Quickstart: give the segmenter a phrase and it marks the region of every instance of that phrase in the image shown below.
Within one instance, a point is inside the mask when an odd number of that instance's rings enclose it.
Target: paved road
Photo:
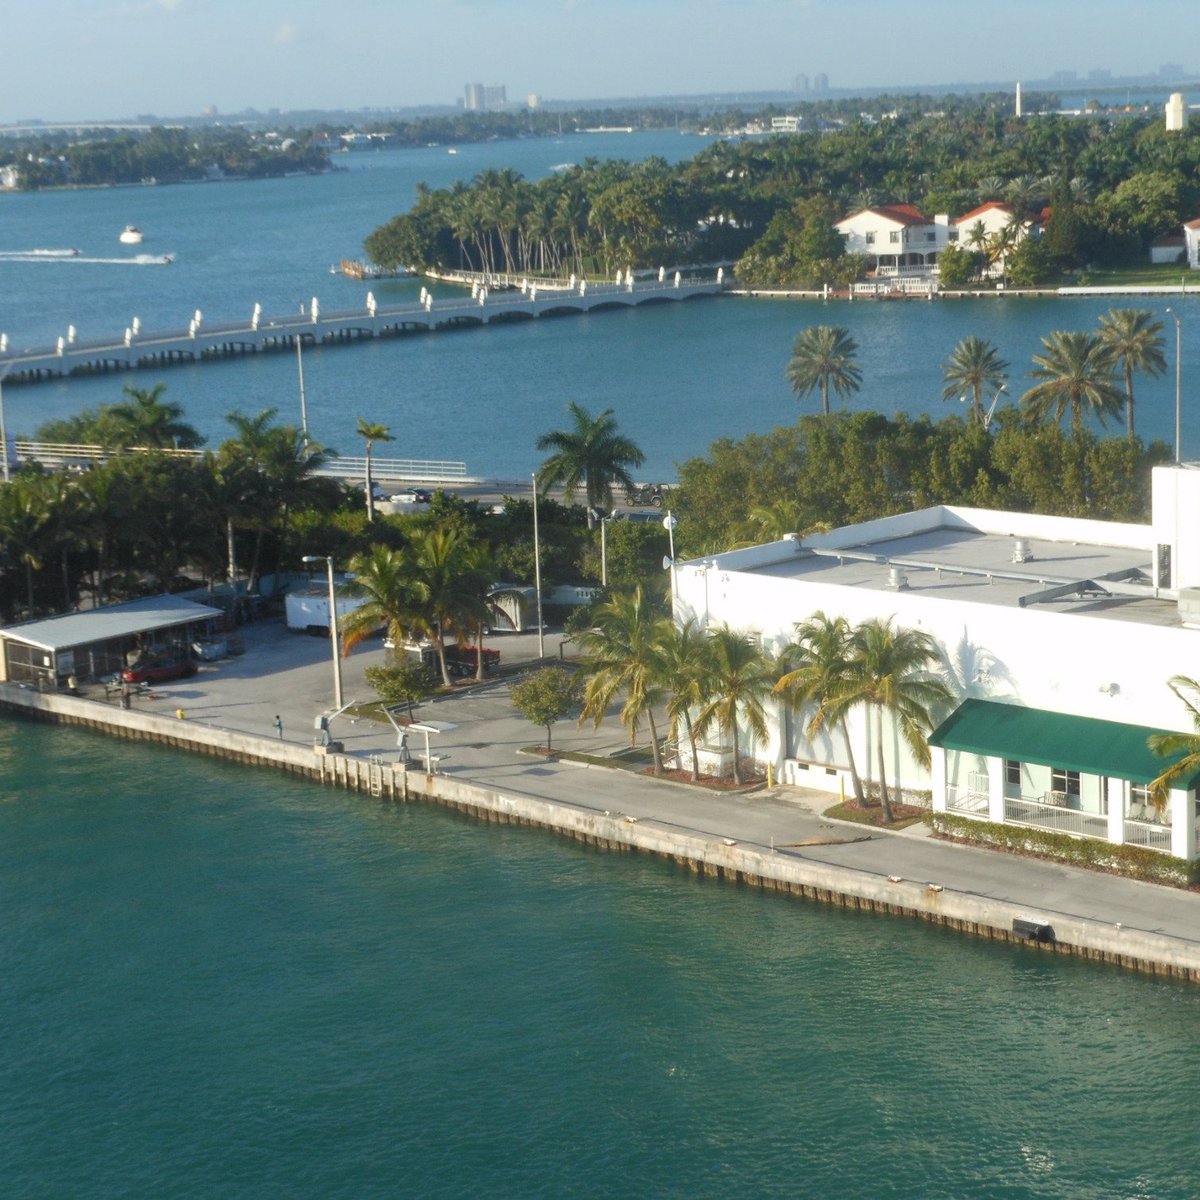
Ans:
[[[591,811],[610,812],[758,846],[884,877],[894,875],[1028,908],[1029,916],[1052,922],[1059,913],[1200,942],[1200,896],[1051,863],[933,841],[922,826],[898,833],[867,831],[861,826],[829,821],[820,814],[831,802],[824,794],[789,787],[730,796],[614,770],[538,759],[520,754],[522,747],[542,740],[542,734],[516,716],[509,703],[507,682],[497,681],[421,705],[418,719],[452,722],[458,727],[434,740],[446,775]],[[278,621],[244,627],[245,655],[204,667],[196,678],[165,686],[136,704],[169,714],[182,707],[188,720],[267,737],[275,736],[275,715],[280,715],[285,740],[311,745],[314,717],[332,707],[333,671],[329,640],[286,631]],[[390,726],[342,717],[334,722],[333,734],[351,755],[397,757],[396,733]],[[569,721],[554,727],[554,745],[606,756],[626,744],[623,730],[611,719],[598,731]],[[379,641],[343,660],[344,697],[366,701],[374,695],[363,679],[364,668],[385,661]],[[507,634],[488,639],[510,664],[537,657],[536,634]],[[558,657],[561,637],[553,632],[544,637],[547,656]]]

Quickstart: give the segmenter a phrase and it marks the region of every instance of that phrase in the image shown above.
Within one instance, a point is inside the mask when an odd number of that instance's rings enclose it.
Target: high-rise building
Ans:
[[[507,107],[506,86],[493,84],[483,87],[483,98],[485,111],[500,111]]]
[[[1180,93],[1172,93],[1165,105],[1166,131],[1182,131],[1188,126],[1188,112],[1184,102],[1184,96]]]
[[[465,94],[464,106],[467,111],[484,111],[484,86],[479,83],[467,83],[464,90]]]
[[[810,88],[809,77],[805,74],[801,73],[794,76],[792,83],[792,92],[802,94],[809,92]]]
[[[829,79],[827,74],[823,72],[818,72],[813,79],[813,91],[820,94],[828,93],[829,88]]]

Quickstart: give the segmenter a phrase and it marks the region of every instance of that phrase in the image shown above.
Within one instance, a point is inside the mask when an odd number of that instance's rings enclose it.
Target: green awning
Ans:
[[[969,698],[929,736],[929,744],[951,750],[1038,764],[1148,784],[1176,759],[1156,756],[1148,747],[1147,738],[1163,730]],[[1190,789],[1200,777],[1200,768],[1179,780],[1175,787]]]

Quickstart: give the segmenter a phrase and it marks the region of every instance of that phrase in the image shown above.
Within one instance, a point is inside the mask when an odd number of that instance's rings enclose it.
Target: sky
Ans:
[[[1163,62],[1181,62],[1186,71],[1197,70],[1190,41],[1165,38],[1164,31],[1194,29],[1194,0],[1154,0],[1153,9],[1124,0],[1013,0],[972,4],[954,0],[644,0],[0,0],[0,124],[38,117],[50,121],[191,115],[205,111],[390,108],[455,103],[467,81],[506,84],[510,102],[534,93],[551,100],[783,90],[797,74],[826,73],[833,88],[1046,78],[1059,70],[1109,69],[1115,76],[1155,72]]]

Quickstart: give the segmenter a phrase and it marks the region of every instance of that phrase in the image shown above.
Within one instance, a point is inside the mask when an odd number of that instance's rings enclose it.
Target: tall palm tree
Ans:
[[[846,398],[859,390],[863,375],[853,360],[859,346],[844,327],[817,326],[804,329],[795,339],[787,371],[788,380],[799,399],[819,388],[823,415],[829,415],[829,391],[831,386],[837,397]]]
[[[765,739],[767,731],[763,701],[771,692],[775,682],[773,668],[756,641],[751,642],[745,633],[725,625],[711,633],[708,669],[705,676],[707,698],[697,717],[696,728],[702,732],[715,720],[723,734],[731,737],[733,753],[733,779],[735,786],[741,783],[740,765],[739,714],[753,735]]]
[[[857,701],[853,671],[853,630],[845,617],[831,618],[819,610],[805,621],[796,625],[797,640],[784,651],[783,664],[787,669],[775,685],[775,693],[789,696],[794,710],[798,712],[810,706],[812,711],[804,731],[811,740],[831,727],[840,731],[844,740],[854,796],[860,806],[865,801],[861,778],[856,766],[847,723],[847,714]]]
[[[1193,723],[1193,732],[1189,734],[1175,733],[1150,735],[1147,744],[1153,753],[1162,757],[1175,759],[1149,784],[1151,799],[1160,814],[1168,802],[1168,792],[1177,780],[1200,770],[1200,702],[1200,681],[1188,676],[1174,675],[1166,684],[1176,695],[1187,710]]]
[[[1124,377],[1127,436],[1132,441],[1135,435],[1133,373],[1139,370],[1152,377],[1162,374],[1167,366],[1163,351],[1162,322],[1154,319],[1154,314],[1148,310],[1126,309],[1113,309],[1100,318],[1100,337],[1122,369]]]
[[[1115,361],[1111,351],[1098,335],[1082,332],[1055,331],[1042,339],[1043,352],[1033,357],[1035,368],[1031,373],[1032,377],[1041,381],[1021,396],[1020,402],[1034,419],[1040,420],[1051,415],[1058,423],[1069,411],[1073,433],[1082,431],[1084,411],[1095,416],[1103,427],[1107,418],[1119,415],[1125,407],[1125,397],[1111,379]]]
[[[0,544],[10,561],[19,562],[24,568],[27,597],[27,617],[32,619],[35,613],[34,572],[42,568],[46,543],[46,536],[51,517],[44,489],[37,486],[34,479],[19,478],[0,486]]]
[[[445,634],[452,630],[456,632],[477,628],[481,604],[478,576],[472,559],[469,535],[459,526],[440,524],[417,531],[406,549],[414,585],[420,629],[433,641],[445,687],[451,686],[445,651]]]
[[[407,638],[410,630],[422,626],[421,603],[410,560],[404,552],[377,545],[369,551],[355,556],[348,566],[354,578],[345,590],[365,598],[363,604],[341,618],[342,650],[347,655],[353,647],[383,626],[394,646],[399,647]]]
[[[578,634],[577,639],[585,652],[584,669],[588,675],[581,720],[591,717],[598,728],[610,705],[619,697],[624,697],[620,718],[634,739],[643,718],[649,724],[655,775],[662,773],[662,761],[654,709],[665,697],[659,648],[660,620],[639,586],[629,593],[619,593],[593,610],[593,627]]]
[[[983,426],[986,421],[982,395],[987,391],[998,394],[1005,384],[1009,363],[1001,358],[997,349],[987,340],[972,335],[959,341],[943,368],[944,386],[942,392],[943,401],[956,400],[970,393],[971,399],[971,420]]]
[[[549,432],[539,436],[536,446],[539,451],[553,451],[537,473],[540,488],[562,485],[569,504],[582,483],[589,512],[589,528],[593,523],[592,508],[613,508],[613,484],[628,488],[634,484],[629,470],[644,463],[644,454],[632,440],[619,433],[612,409],[606,409],[594,416],[575,401],[567,406],[574,423],[570,429]]]
[[[663,681],[670,692],[666,711],[673,725],[672,738],[677,737],[678,721],[683,721],[691,752],[691,778],[694,783],[699,777],[696,727],[693,712],[700,709],[706,698],[705,689],[712,665],[711,642],[692,618],[678,625],[667,617],[660,624],[657,646]]]
[[[952,693],[942,681],[928,674],[927,669],[938,657],[933,638],[925,632],[893,625],[891,618],[872,618],[855,627],[852,638],[853,655],[849,681],[851,689],[874,717],[880,794],[885,818],[889,822],[894,818],[885,770],[884,713],[889,714],[916,761],[926,768],[930,762],[927,734],[933,727],[932,707],[953,703]]]
[[[183,406],[161,400],[166,388],[162,383],[150,389],[140,389],[128,384],[122,389],[127,401],[106,407],[103,422],[106,444],[119,448],[195,448],[205,440],[193,427],[182,420]]]
[[[372,472],[372,457],[373,445],[377,442],[389,442],[394,440],[388,427],[379,423],[371,423],[360,417],[357,422],[356,434],[365,440],[366,447],[365,462],[365,485],[367,514],[368,522],[372,522],[375,516]]]

